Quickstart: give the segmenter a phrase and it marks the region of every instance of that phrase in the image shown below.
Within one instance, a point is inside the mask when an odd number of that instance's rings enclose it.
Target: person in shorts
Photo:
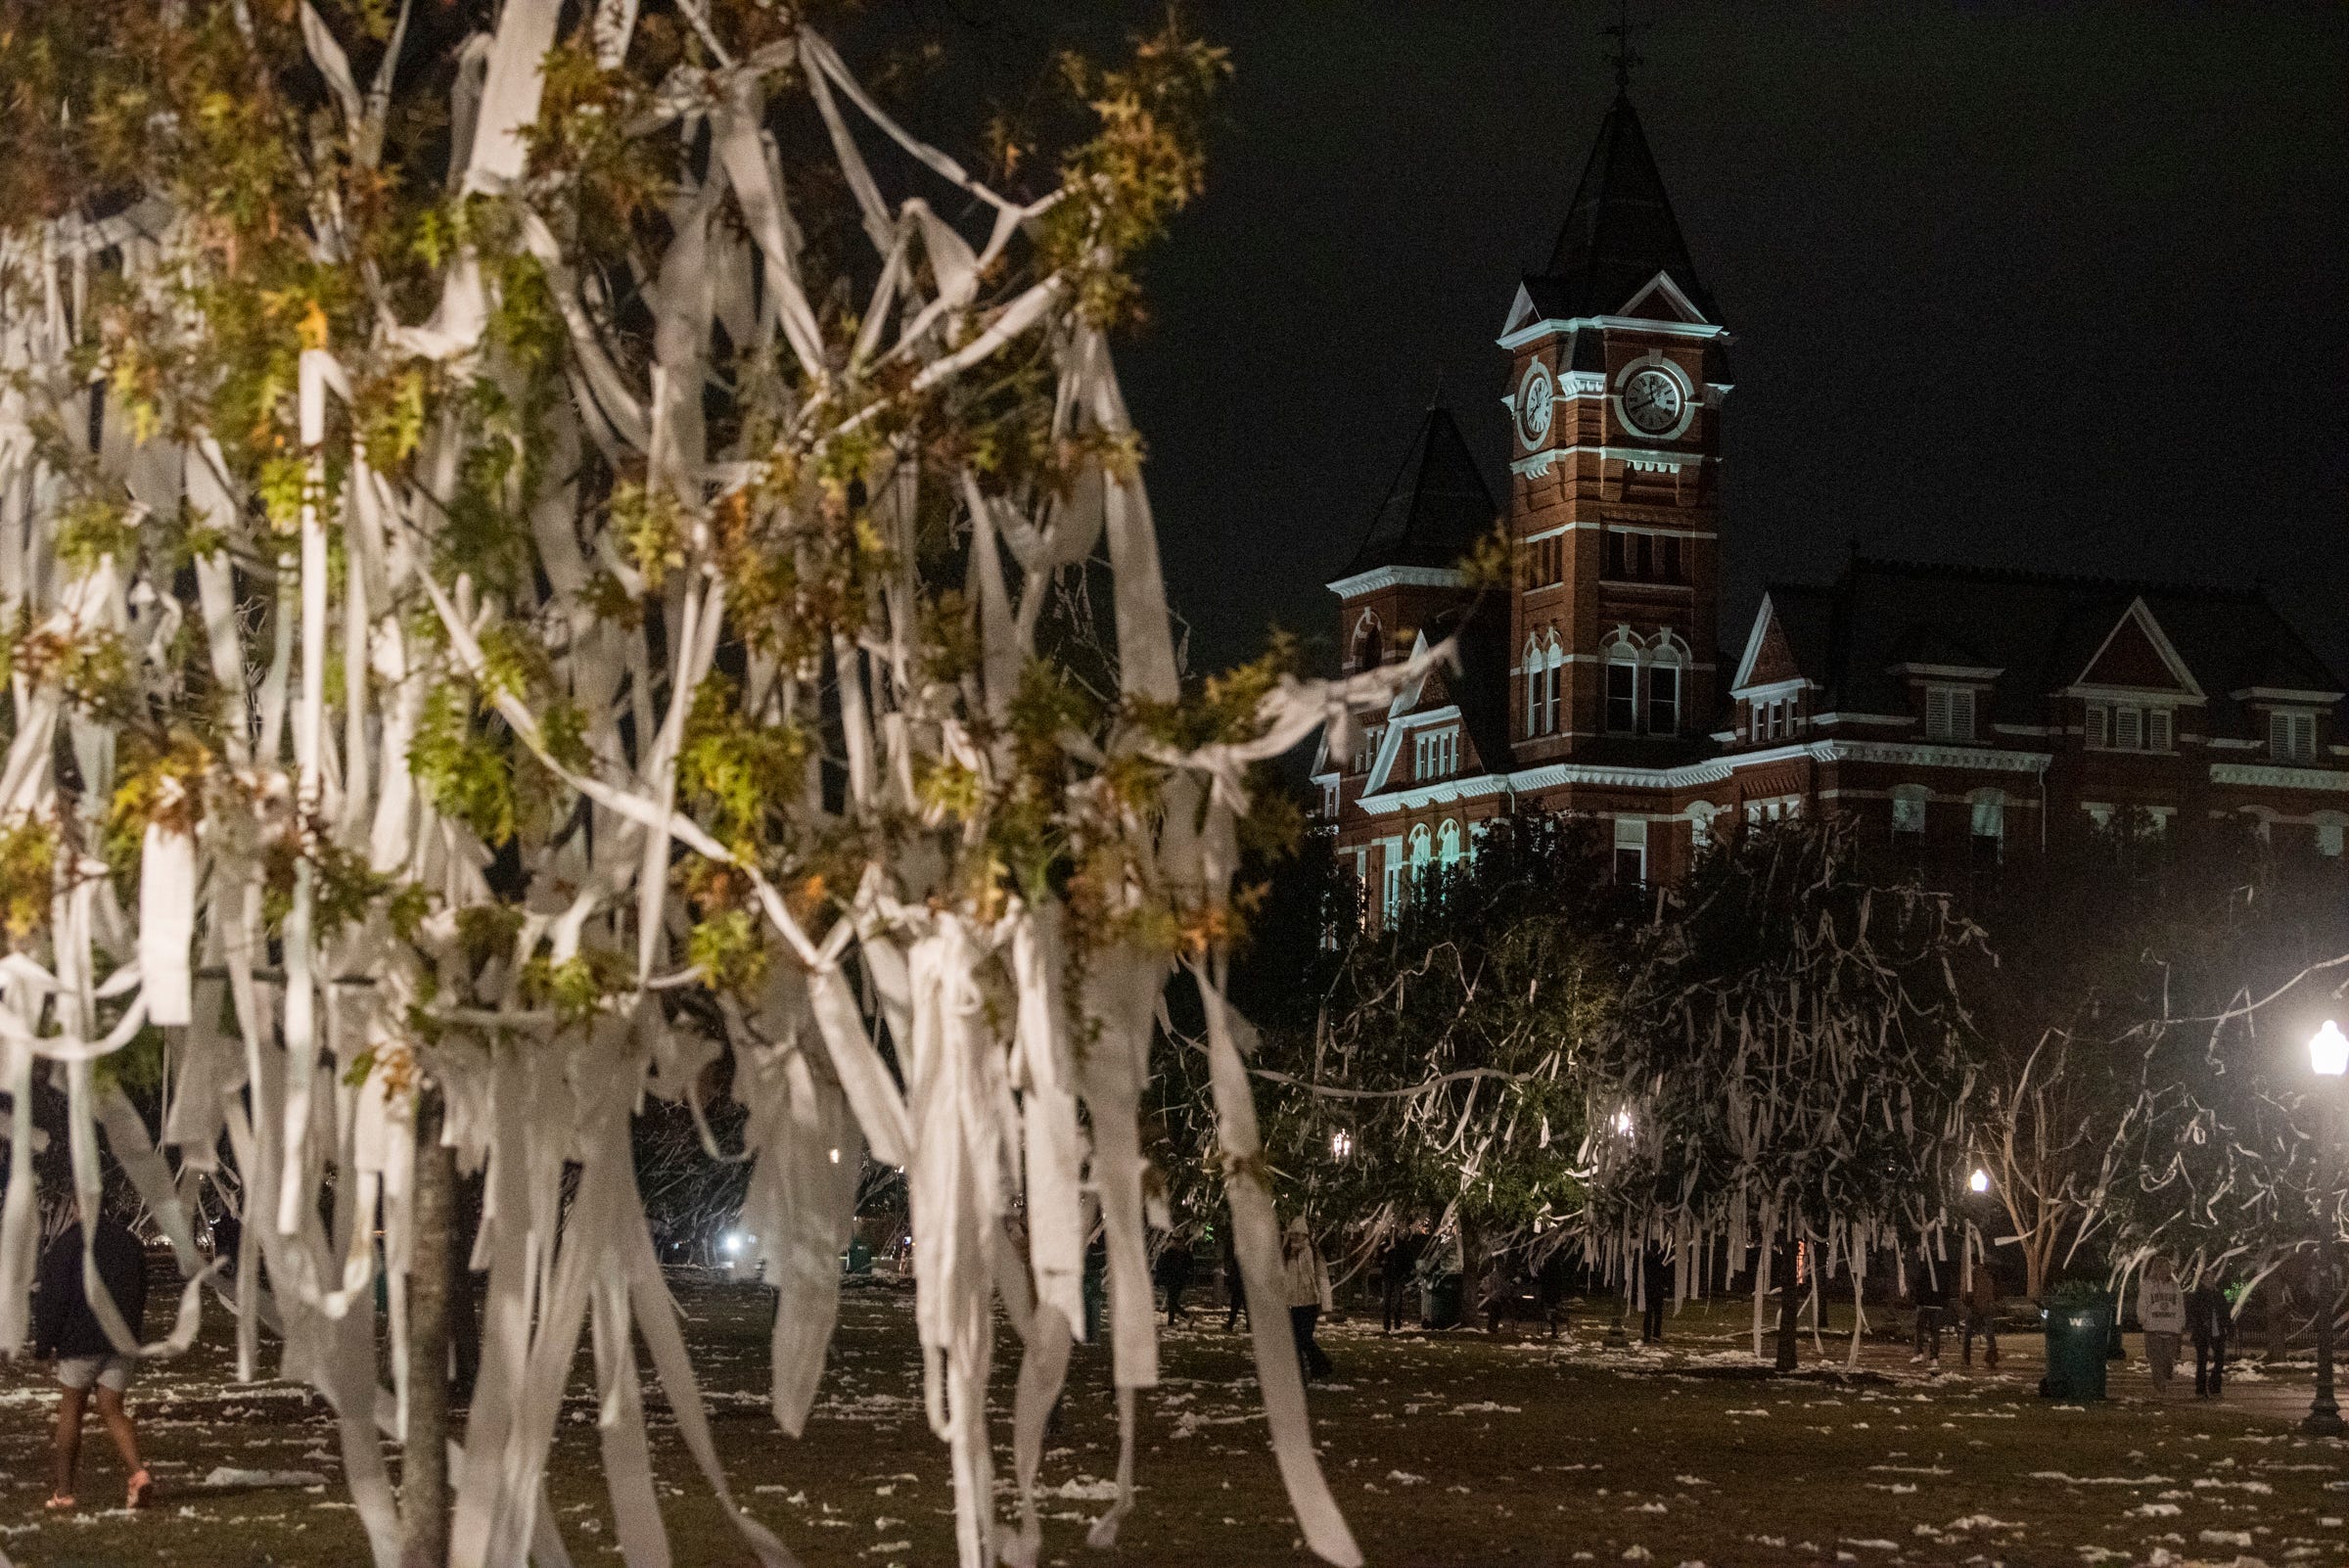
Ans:
[[[84,1412],[92,1401],[128,1471],[126,1507],[137,1508],[146,1503],[154,1482],[140,1459],[135,1430],[123,1400],[137,1368],[137,1358],[121,1353],[105,1332],[85,1294],[83,1277],[84,1230],[77,1219],[49,1245],[40,1262],[34,1303],[33,1346],[36,1357],[54,1358],[61,1393],[54,1442],[54,1486],[48,1507],[62,1509],[73,1507]],[[141,1335],[146,1302],[145,1250],[126,1224],[115,1219],[100,1219],[91,1245],[101,1280],[134,1340]]]

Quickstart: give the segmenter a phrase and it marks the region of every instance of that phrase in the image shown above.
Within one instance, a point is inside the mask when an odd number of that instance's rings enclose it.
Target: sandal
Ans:
[[[125,1508],[131,1510],[136,1510],[144,1506],[148,1495],[153,1489],[154,1483],[149,1471],[143,1467],[128,1480]]]
[[[61,1510],[71,1509],[77,1505],[75,1498],[69,1495],[54,1494],[46,1500],[45,1507],[51,1510]]]

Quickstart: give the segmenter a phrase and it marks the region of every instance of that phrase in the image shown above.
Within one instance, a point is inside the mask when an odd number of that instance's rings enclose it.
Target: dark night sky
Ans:
[[[1730,640],[1769,577],[1830,576],[1855,536],[1868,553],[2239,584],[2261,576],[2336,666],[2346,664],[2349,334],[2349,8],[2330,3],[2234,5],[1647,0],[1635,94],[1701,274],[1737,339],[1726,436]],[[1500,322],[1520,272],[1547,252],[1612,88],[1598,28],[1614,6],[1229,0],[1188,8],[1237,67],[1212,151],[1211,189],[1147,265],[1154,325],[1122,352],[1177,605],[1195,627],[1194,669],[1246,656],[1275,622],[1328,643],[1333,602],[1320,585],[1347,561],[1438,382],[1501,485]]]

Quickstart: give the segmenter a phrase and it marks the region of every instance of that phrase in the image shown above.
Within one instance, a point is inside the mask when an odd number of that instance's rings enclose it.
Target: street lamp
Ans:
[[[2337,1220],[2329,1208],[2333,1183],[2328,1182],[2324,1194],[2318,1247],[2317,1364],[2315,1397],[2301,1429],[2313,1435],[2337,1436],[2344,1430],[2333,1388],[2333,1329],[2337,1296]],[[2349,1067],[2349,1041],[2335,1022],[2327,1019],[2310,1042],[2311,1070],[2324,1082],[2327,1096],[2319,1106],[2321,1156],[2327,1171],[2331,1168],[2336,1130],[2331,1125],[2333,1096]]]
[[[1333,1156],[1341,1161],[1350,1157],[1355,1142],[1350,1132],[1341,1130],[1333,1133],[1331,1140],[1331,1151]]]
[[[1971,1191],[1976,1194],[1983,1194],[1988,1192],[1991,1183],[1989,1175],[1985,1169],[1977,1168],[1971,1174],[1968,1184]]]

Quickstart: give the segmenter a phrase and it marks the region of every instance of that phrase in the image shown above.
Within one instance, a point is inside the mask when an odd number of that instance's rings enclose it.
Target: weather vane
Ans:
[[[1614,41],[1614,50],[1608,57],[1614,67],[1619,89],[1628,89],[1633,67],[1644,63],[1644,57],[1635,52],[1632,45],[1634,33],[1646,27],[1647,23],[1632,23],[1629,14],[1629,0],[1619,0],[1618,20],[1599,30]]]

